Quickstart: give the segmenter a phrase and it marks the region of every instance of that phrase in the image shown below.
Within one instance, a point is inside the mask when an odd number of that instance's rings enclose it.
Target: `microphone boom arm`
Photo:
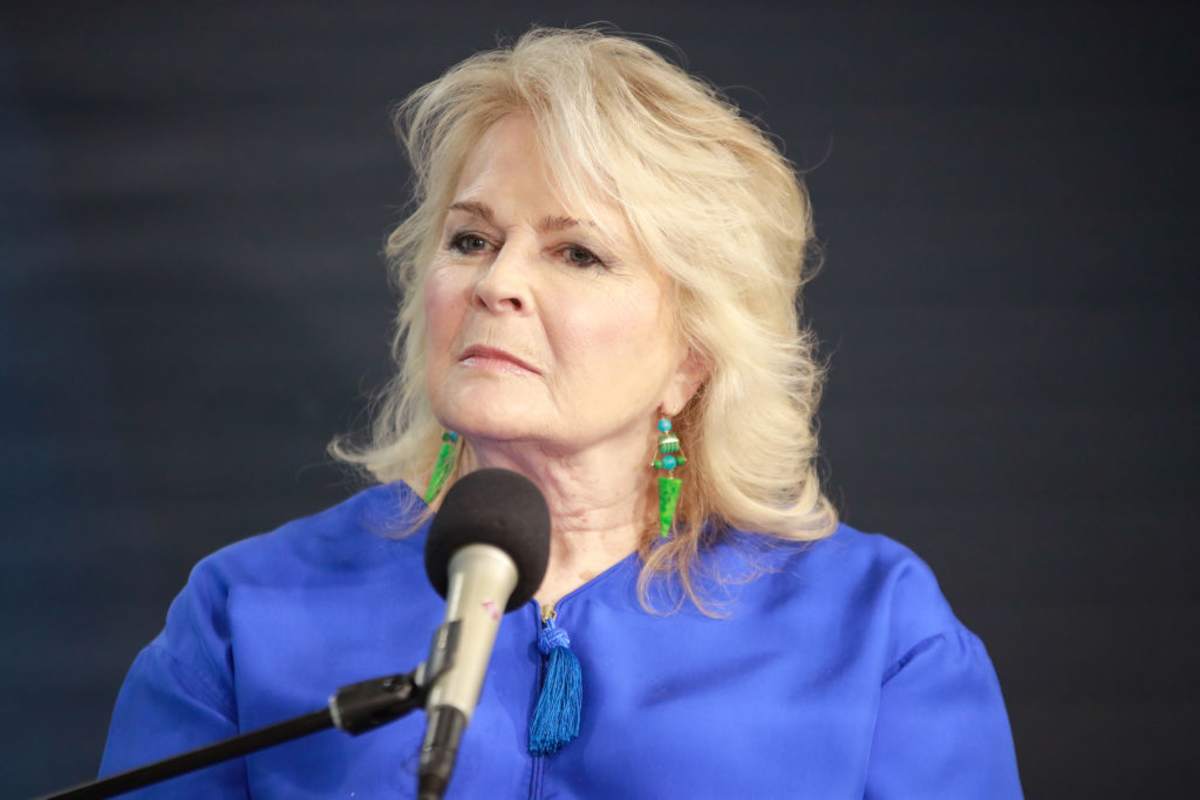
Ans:
[[[460,627],[458,620],[442,624],[435,632],[429,660],[410,673],[392,675],[343,686],[330,698],[328,707],[208,745],[156,762],[44,796],[37,800],[94,800],[111,797],[327,729],[336,727],[352,735],[358,735],[404,716],[425,704],[429,688],[453,663]]]

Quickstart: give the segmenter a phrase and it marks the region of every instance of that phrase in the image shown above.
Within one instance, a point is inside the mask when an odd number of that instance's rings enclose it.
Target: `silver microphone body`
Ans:
[[[449,668],[439,676],[429,691],[426,708],[431,710],[441,706],[453,706],[469,721],[477,704],[501,619],[518,579],[517,565],[501,548],[485,544],[472,544],[460,548],[449,561],[445,622],[459,622],[457,643]]]
[[[446,790],[455,761],[460,740],[477,704],[501,619],[518,580],[518,569],[512,558],[500,548],[487,544],[469,544],[458,549],[449,560],[445,621],[441,631],[457,628],[447,665],[435,678],[426,698],[427,728],[420,755],[418,800],[440,800]]]
[[[477,705],[503,614],[527,604],[544,579],[549,557],[550,517],[545,498],[532,482],[515,472],[486,467],[463,476],[449,489],[430,528],[425,547],[425,569],[433,588],[446,599],[445,622],[438,628],[428,660],[418,670],[417,682],[424,695],[427,723],[418,767],[418,799],[440,800],[446,791],[462,736]]]

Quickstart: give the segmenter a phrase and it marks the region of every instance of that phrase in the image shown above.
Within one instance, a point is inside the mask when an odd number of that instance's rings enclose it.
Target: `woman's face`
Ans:
[[[536,144],[531,120],[512,114],[491,127],[468,157],[445,218],[441,242],[424,285],[427,338],[428,388],[436,417],[448,428],[472,437],[506,441],[536,441],[557,452],[568,452],[622,436],[650,437],[659,405],[678,411],[694,390],[696,379],[687,366],[687,350],[672,332],[664,299],[665,279],[637,253],[627,226],[615,208],[601,208],[600,219],[580,220],[574,210],[559,206]],[[603,246],[596,227],[614,235],[615,248]]]

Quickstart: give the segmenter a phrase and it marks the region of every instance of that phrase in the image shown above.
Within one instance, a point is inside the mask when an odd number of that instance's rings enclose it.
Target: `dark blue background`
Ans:
[[[0,489],[3,746],[0,790],[22,797],[88,778],[95,770],[115,692],[135,652],[154,635],[193,562],[219,546],[337,502],[356,486],[322,451],[332,434],[363,427],[366,394],[389,375],[387,344],[394,303],[378,252],[405,199],[406,168],[389,133],[388,106],[462,58],[534,23],[574,25],[600,19],[674,40],[695,70],[764,120],[808,174],[827,263],[804,303],[833,366],[821,416],[825,471],[847,521],[907,542],[932,564],[959,617],[988,643],[1005,692],[1029,796],[1144,797],[1195,784],[1200,636],[1193,514],[1197,226],[1195,17],[1184,5],[1141,11],[1095,3],[1009,9],[1000,4],[709,5],[677,2],[586,5],[450,3],[294,4],[40,6],[0,16]]]

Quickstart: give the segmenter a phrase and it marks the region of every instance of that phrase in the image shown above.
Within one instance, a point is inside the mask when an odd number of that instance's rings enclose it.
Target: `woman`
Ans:
[[[928,567],[905,546],[840,524],[818,483],[813,423],[821,376],[795,307],[811,232],[807,198],[794,172],[765,135],[709,88],[635,41],[590,30],[534,29],[510,48],[476,55],[416,92],[399,110],[400,129],[416,171],[415,212],[390,236],[388,253],[404,294],[395,349],[401,369],[380,410],[372,444],[358,451],[335,442],[334,453],[368,471],[380,484],[323,513],[224,549],[201,562],[171,609],[164,632],[138,656],[118,700],[101,772],[109,773],[320,707],[334,687],[418,664],[444,607],[424,578],[420,557],[428,520],[455,478],[482,467],[507,467],[531,478],[547,497],[552,521],[551,564],[533,603],[504,618],[479,706],[462,742],[450,797],[1020,797],[1015,757],[1000,689],[983,644],[955,618]],[[163,796],[342,797],[412,796],[423,718],[415,715],[358,740],[329,731],[162,786]],[[549,687],[577,668],[582,688],[575,696]]]

